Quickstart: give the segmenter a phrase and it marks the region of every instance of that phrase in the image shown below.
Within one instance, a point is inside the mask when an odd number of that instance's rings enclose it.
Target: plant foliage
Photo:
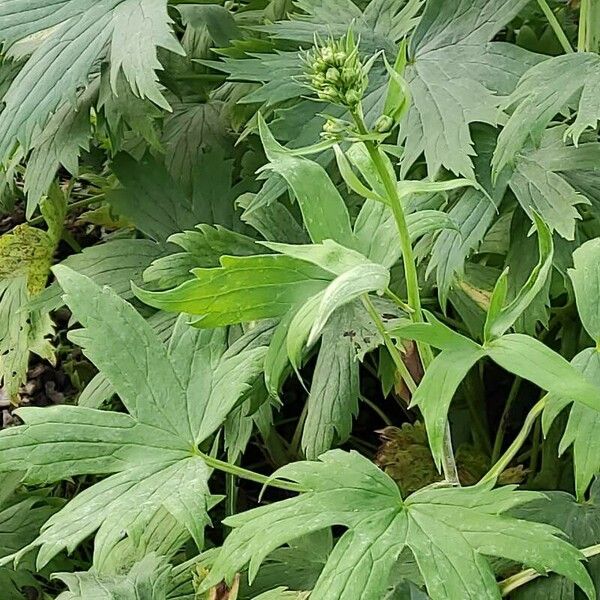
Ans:
[[[460,600],[597,598],[600,593],[600,138],[600,13],[594,0],[214,0],[0,0],[0,476],[0,584],[3,598],[130,600]]]

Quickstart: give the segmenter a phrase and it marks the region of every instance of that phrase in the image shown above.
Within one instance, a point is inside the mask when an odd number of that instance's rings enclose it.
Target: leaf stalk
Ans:
[[[537,0],[540,7],[546,17],[558,40],[566,53],[573,53],[574,51],[567,37],[554,13],[546,1],[547,0]]]
[[[254,472],[241,467],[215,458],[196,449],[196,454],[200,456],[209,467],[229,474],[267,486],[275,487],[284,490],[300,493],[308,491],[306,488],[292,482],[288,482]]]
[[[546,406],[548,395],[546,395],[535,404],[526,417],[520,432],[503,455],[480,481],[479,484],[483,484],[495,482],[501,474],[508,466],[518,453],[529,434],[538,417],[542,413]]]

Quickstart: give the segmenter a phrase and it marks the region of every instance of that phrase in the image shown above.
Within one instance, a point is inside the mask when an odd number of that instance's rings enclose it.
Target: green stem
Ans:
[[[588,50],[588,38],[589,16],[590,8],[588,0],[581,0],[579,16],[578,45],[578,52],[584,52]]]
[[[418,276],[409,231],[400,198],[397,191],[397,183],[392,179],[379,150],[373,141],[365,140],[364,144],[373,163],[383,183],[391,207],[398,231],[400,241],[407,287],[408,303],[413,312],[410,316],[414,322],[423,322],[423,317],[421,308]],[[361,113],[353,112],[352,116],[356,126],[361,135],[369,135]]]
[[[545,0],[537,0],[540,7],[546,17],[558,40],[566,53],[572,53],[574,51],[568,39],[555,15]]]
[[[528,482],[535,476],[537,469],[538,465],[541,437],[541,425],[540,420],[536,420],[533,431],[532,447],[529,468],[530,472],[528,478]]]
[[[499,582],[500,591],[503,598],[516,589],[546,574],[537,572],[533,569],[527,569],[518,573]],[[600,554],[600,544],[594,545],[581,549],[582,554],[587,558],[589,558]]]
[[[298,484],[277,479],[253,472],[233,464],[212,457],[196,449],[196,452],[204,461],[208,466],[226,473],[267,486],[274,487],[285,490],[300,493],[309,491]]]
[[[496,462],[500,456],[506,430],[506,426],[508,421],[508,417],[513,404],[519,392],[522,381],[521,377],[516,377],[513,381],[506,404],[505,405],[500,421],[492,453],[492,463]]]
[[[84,207],[90,204],[104,200],[105,196],[104,194],[97,195],[70,203],[67,207],[67,210],[70,211],[77,208]],[[41,215],[32,219],[27,223],[30,225],[35,225],[44,223],[44,219]]]
[[[236,475],[227,472],[226,477],[226,503],[225,510],[226,516],[231,516],[237,513],[237,502],[238,494],[237,483],[237,479]],[[225,530],[228,531],[229,527]]]
[[[546,405],[547,399],[547,395],[536,403],[526,417],[521,430],[513,442],[502,456],[481,480],[480,484],[495,482],[499,476],[508,466],[518,453],[521,447],[526,440],[537,418],[543,411]]]
[[[403,311],[409,314],[413,312],[412,308],[406,303],[402,300],[388,288],[385,291],[385,295],[389,298]]]
[[[418,275],[412,245],[404,211],[397,187],[397,182],[387,169],[381,150],[372,140],[364,139],[363,143],[384,186],[387,198],[391,207],[398,231],[403,261],[404,271],[407,288],[408,305],[412,311],[410,316],[414,323],[423,322]],[[459,482],[451,439],[449,426],[447,423],[444,445],[443,468],[446,481],[453,485],[459,485]],[[427,344],[417,344],[424,370],[433,362],[433,352]],[[359,108],[351,113],[353,119],[359,133],[365,137],[369,134],[362,115],[362,109]]]
[[[386,347],[393,361],[395,366],[412,395],[416,390],[417,386],[402,358],[398,349],[386,329],[384,324],[367,294],[361,298],[366,309],[383,339]]]

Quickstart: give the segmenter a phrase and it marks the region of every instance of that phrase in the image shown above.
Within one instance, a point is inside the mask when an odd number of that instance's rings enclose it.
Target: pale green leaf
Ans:
[[[404,173],[424,151],[430,176],[435,176],[441,166],[472,179],[474,174],[471,158],[473,152],[469,124],[476,121],[496,126],[498,119],[499,94],[509,94],[528,67],[539,61],[540,57],[512,45],[490,41],[498,31],[518,13],[528,0],[477,0],[466,6],[462,0],[436,0],[428,3],[411,40],[409,48],[409,62],[405,74],[412,96],[412,104],[407,116],[401,124],[400,140],[405,142],[405,154],[402,167]]]
[[[56,600],[129,600],[136,598],[147,600],[164,600],[167,591],[170,566],[159,557],[153,554],[149,554],[139,562],[135,564],[127,574],[113,575],[106,575],[89,572],[58,573],[53,576],[67,584],[68,590],[60,594]]]
[[[591,489],[590,500],[586,502],[577,502],[575,498],[569,494],[561,491],[545,492],[542,498],[517,509],[512,514],[518,518],[546,523],[563,531],[571,542],[578,548],[583,548],[595,545],[600,539],[600,513],[598,507],[599,493],[599,487],[597,482]],[[551,574],[549,577],[541,577],[525,585],[510,594],[516,600],[574,600],[579,597],[579,592],[570,580]],[[600,582],[600,563],[598,557],[588,559],[587,567],[597,589]]]
[[[156,70],[161,67],[156,54],[159,47],[181,53],[182,49],[171,31],[166,5],[162,0],[101,0],[97,2],[70,0],[48,3],[37,0],[15,0],[1,10],[3,23],[0,27],[0,40],[10,43],[23,39],[32,33],[45,32],[44,37],[15,79],[4,97],[6,105],[0,117],[0,158],[4,161],[12,151],[17,140],[26,152],[31,147],[39,128],[44,127],[49,117],[67,101],[71,101],[78,88],[87,86],[90,74],[99,58],[104,58],[108,55],[113,83],[122,71],[134,92],[141,97],[147,97],[160,106],[169,109],[157,80]]]
[[[142,274],[147,266],[165,252],[160,246],[150,240],[138,239],[115,239],[102,244],[88,247],[78,254],[72,254],[59,264],[89,277],[97,284],[101,286],[108,285],[118,294],[126,299],[132,298],[131,283],[142,284]],[[31,307],[52,310],[62,305],[62,295],[61,288],[57,283],[53,283],[31,301]]]
[[[269,161],[268,168],[284,177],[294,194],[299,204],[306,228],[313,242],[318,243],[326,239],[331,239],[349,248],[355,245],[348,212],[344,201],[324,169],[317,163],[308,159],[291,155],[274,138],[261,116],[259,114],[259,128],[263,145]]]
[[[486,348],[487,354],[502,367],[515,374],[534,383],[544,390],[561,397],[569,398],[594,410],[600,411],[600,386],[591,383],[572,365],[567,362],[564,358],[536,339],[522,334],[508,334],[490,343]]]
[[[119,395],[130,414],[67,406],[24,409],[21,415],[26,424],[0,432],[0,450],[6,459],[0,466],[4,471],[26,471],[25,480],[33,483],[58,480],[78,474],[114,474],[77,495],[43,527],[41,534],[24,552],[40,546],[37,562],[40,569],[65,547],[70,551],[95,531],[94,565],[98,570],[115,566],[115,550],[123,562],[139,557],[145,550],[160,549],[171,554],[191,536],[201,548],[204,526],[208,523],[207,510],[215,503],[206,484],[211,471],[197,453],[197,446],[221,426],[228,413],[250,389],[261,371],[265,351],[263,334],[242,338],[228,349],[225,343],[225,332],[193,329],[180,318],[168,349],[158,334],[133,307],[107,288],[101,289],[88,278],[62,266],[56,268],[56,275],[73,315],[85,328],[71,333]]]
[[[134,93],[141,98],[147,97],[158,105],[168,110],[171,108],[162,95],[158,82],[157,70],[162,68],[157,56],[157,48],[160,47],[179,54],[185,54],[179,43],[173,35],[170,26],[172,22],[167,12],[166,4],[160,0],[126,0],[118,3],[112,14],[113,27],[110,45],[111,84],[115,89],[118,73],[122,70]]]
[[[349,333],[356,328],[356,310],[364,312],[362,305],[346,305],[335,312],[322,331],[320,348],[312,379],[307,405],[307,415],[302,434],[302,447],[307,459],[314,460],[321,454],[335,445],[345,442],[350,434],[352,427],[352,420],[358,413],[359,379],[359,366],[354,345],[353,336]]]
[[[326,239],[320,244],[295,245],[270,242],[261,242],[261,245],[280,253],[301,260],[311,263],[333,274],[338,276],[355,267],[362,265],[373,264],[364,256],[358,252],[345,247],[330,239]]]
[[[442,460],[444,439],[446,430],[448,411],[454,395],[459,385],[476,362],[485,356],[485,352],[480,346],[461,336],[456,336],[453,346],[445,349],[435,358],[427,370],[412,399],[412,404],[420,408],[427,429],[428,439],[436,465],[440,469]]]
[[[459,231],[446,230],[441,232],[434,243],[427,273],[435,272],[435,278],[438,288],[438,295],[442,308],[446,306],[448,294],[456,279],[461,279],[464,273],[465,260],[473,250],[477,249],[488,229],[496,216],[506,190],[509,174],[504,174],[494,187],[491,182],[490,161],[496,142],[497,134],[495,129],[489,126],[475,123],[471,127],[476,155],[473,158],[475,172],[477,180],[492,198],[491,203],[482,191],[476,188],[467,189],[447,214],[457,226]]]
[[[600,238],[596,238],[585,243],[575,250],[573,256],[574,268],[568,270],[574,289],[580,318],[587,332],[596,343],[600,343],[600,308],[597,300],[600,296]]]
[[[587,490],[594,476],[600,472],[600,443],[598,439],[598,432],[600,428],[600,412],[578,402],[573,402],[569,415],[569,419],[560,444],[559,450],[561,455],[569,446],[573,445],[573,452],[575,476],[575,488],[578,499],[583,502]],[[589,348],[579,353],[571,362],[574,368],[581,373],[591,383],[600,387],[600,355],[595,349]],[[544,430],[547,433],[554,419],[573,399],[571,395],[563,396],[550,396],[543,417]]]
[[[584,130],[589,127],[595,127],[600,116],[599,90],[600,86],[600,56],[592,53],[578,52],[555,57],[534,66],[523,76],[514,92],[506,100],[505,107],[516,105],[515,109],[499,137],[493,161],[494,173],[499,173],[507,164],[511,163],[530,135],[535,142],[540,140],[545,129],[554,117],[564,109],[571,106],[577,107],[577,117],[566,133],[577,143]]]
[[[27,214],[30,218],[40,201],[47,192],[58,170],[61,165],[73,175],[78,173],[78,159],[81,151],[89,149],[89,140],[91,136],[90,115],[90,110],[98,94],[98,86],[90,85],[77,99],[75,106],[68,102],[64,103],[52,116],[40,134],[34,139],[32,152],[27,163],[24,188],[27,195]]]
[[[533,213],[534,219],[538,234],[538,243],[539,259],[537,264],[527,280],[511,302],[504,306],[507,288],[506,272],[499,278],[491,298],[490,307],[484,328],[484,339],[489,341],[502,335],[509,329],[545,286],[552,264],[554,249],[551,232],[548,227],[537,214]]]
[[[198,323],[202,328],[282,316],[293,306],[325,288],[331,279],[331,274],[309,263],[283,255],[266,255],[243,257],[222,257],[220,268],[194,270],[195,279],[187,282],[172,290],[164,292],[152,292],[136,289],[136,295],[149,305],[169,311],[184,312],[203,316]]]
[[[268,554],[289,540],[334,525],[343,525],[348,529],[337,542],[311,594],[313,598],[338,598],[342,600],[383,597],[390,574],[402,550],[408,546],[413,554],[432,600],[450,599],[497,600],[501,597],[488,556],[504,557],[543,571],[555,571],[575,581],[592,600],[593,585],[581,562],[582,556],[579,551],[557,536],[557,530],[549,526],[515,519],[501,513],[541,497],[538,493],[516,491],[514,487],[499,488],[424,489],[403,500],[395,483],[367,459],[357,454],[334,450],[321,456],[319,462],[291,463],[277,472],[277,477],[294,480],[310,491],[295,497],[229,517],[225,522],[234,528],[226,540],[209,576],[201,586],[205,590],[224,579],[229,580],[248,563],[250,581]]]

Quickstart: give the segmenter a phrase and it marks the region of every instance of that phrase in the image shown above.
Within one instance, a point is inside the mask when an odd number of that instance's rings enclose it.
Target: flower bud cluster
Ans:
[[[330,39],[324,44],[315,43],[315,48],[306,56],[307,73],[308,81],[321,100],[344,106],[352,110],[356,108],[362,99],[368,83],[367,75],[358,53],[358,49],[351,34],[349,34],[339,39]]]

